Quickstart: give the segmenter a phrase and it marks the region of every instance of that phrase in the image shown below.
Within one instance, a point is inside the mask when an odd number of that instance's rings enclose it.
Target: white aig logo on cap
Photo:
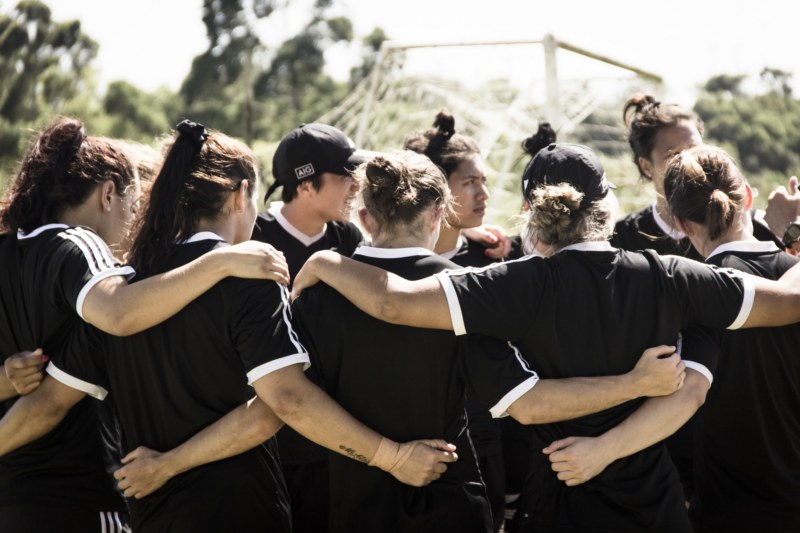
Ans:
[[[311,176],[315,173],[313,165],[310,163],[294,169],[297,179],[300,180],[307,178]]]

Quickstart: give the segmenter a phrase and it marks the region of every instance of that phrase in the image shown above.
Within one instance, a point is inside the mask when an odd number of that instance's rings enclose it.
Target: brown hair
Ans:
[[[589,203],[588,206],[580,207],[585,194],[578,191],[572,186],[566,183],[556,185],[546,185],[535,188],[531,194],[527,225],[525,229],[526,240],[533,236],[543,244],[552,245],[558,248],[585,241],[603,241],[609,239],[613,231],[613,208],[606,198]]]
[[[139,271],[152,272],[162,268],[177,241],[187,238],[195,233],[200,219],[215,218],[221,214],[230,193],[239,189],[243,180],[249,182],[251,195],[254,190],[257,173],[256,157],[246,145],[223,134],[211,131],[203,143],[184,133],[179,133],[168,150],[159,173],[154,182],[144,211],[138,222],[140,229],[131,249],[131,264]]]
[[[675,104],[662,104],[651,94],[636,93],[625,102],[623,113],[624,124],[629,128],[629,143],[633,152],[633,160],[639,170],[641,178],[648,179],[639,162],[640,156],[649,161],[659,132],[668,127],[673,126],[684,120],[693,122],[702,136],[703,130],[703,124],[701,119],[692,111]]]
[[[404,148],[426,156],[435,164],[440,167],[448,178],[462,162],[475,155],[480,154],[477,144],[472,138],[456,133],[454,116],[446,109],[442,109],[436,116],[433,127],[424,131],[413,134],[405,140]]]
[[[114,181],[117,195],[125,197],[128,187],[135,179],[135,172],[130,161],[123,151],[110,139],[86,136],[80,120],[67,118],[59,118],[39,134],[32,142],[19,165],[16,178],[4,196],[0,210],[0,233],[8,233],[20,230],[28,232],[42,225],[55,222],[62,211],[82,204],[97,186],[109,180]]]
[[[362,201],[366,209],[377,222],[382,233],[391,232],[394,228],[401,227],[410,231],[422,212],[431,206],[441,206],[449,210],[452,199],[446,179],[440,168],[427,158],[414,153],[392,156],[377,156],[360,166],[355,173],[356,178],[360,181]]]
[[[745,205],[745,180],[732,158],[721,149],[710,146],[699,146],[675,155],[669,163],[665,175],[665,194],[673,216],[692,221],[707,227],[709,240],[716,240],[731,228],[737,214],[741,212]]]

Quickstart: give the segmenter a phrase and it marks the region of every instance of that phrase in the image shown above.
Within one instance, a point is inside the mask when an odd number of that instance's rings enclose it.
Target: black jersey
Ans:
[[[466,267],[481,267],[499,261],[486,255],[488,247],[481,243],[460,235],[457,245],[453,250],[438,254],[459,266]]]
[[[18,352],[42,347],[45,354],[52,355],[62,347],[70,332],[82,322],[81,318],[84,299],[94,285],[109,276],[133,274],[133,268],[117,266],[105,243],[91,229],[50,223],[26,234],[22,232],[0,236],[0,352],[4,358]],[[115,489],[114,479],[106,472],[109,466],[103,445],[97,402],[87,397],[73,407],[62,422],[48,434],[0,459],[0,507],[18,504],[41,505],[41,509],[53,509],[55,505],[98,511],[124,510],[124,502]],[[17,399],[0,402],[0,415],[4,415]]]
[[[327,285],[321,284],[302,294],[295,304],[295,317],[312,354],[320,383],[340,404],[357,418],[383,435],[401,442],[422,438],[441,438],[457,444],[459,461],[450,465],[441,479],[423,488],[404,486],[389,474],[337,455],[330,456],[331,490],[331,519],[335,531],[347,532],[452,531],[486,531],[491,529],[483,488],[465,427],[464,390],[468,385],[477,403],[497,416],[503,415],[508,406],[535,385],[538,377],[527,368],[514,347],[505,342],[478,336],[455,338],[448,332],[392,325],[372,318],[359,310]],[[384,249],[361,246],[353,258],[383,268],[409,279],[418,279],[456,266],[423,248]]]
[[[800,324],[787,326],[720,332],[722,359],[706,401],[695,420],[696,444],[695,475],[696,479],[695,493],[690,510],[697,531],[746,531],[795,532],[800,526],[800,359]],[[783,252],[771,242],[730,242],[716,249],[707,259],[710,264],[737,269],[768,279],[777,279],[798,262],[797,258]]]
[[[676,255],[688,257],[695,260],[702,261],[702,256],[696,251],[687,237],[681,232],[670,227],[658,214],[654,203],[636,212],[630,214],[617,222],[611,243],[614,247],[625,250],[636,251],[652,249],[662,255]]]
[[[307,236],[290,224],[277,208],[272,208],[267,211],[258,215],[252,235],[252,239],[270,244],[280,251],[284,253],[288,266],[291,279],[293,279],[310,256],[317,251],[332,250],[349,257],[363,241],[363,236],[360,231],[353,223],[333,221],[325,224],[325,228],[316,236]]]
[[[636,253],[617,250],[605,242],[570,245],[551,258],[528,257],[479,269],[464,269],[438,275],[448,299],[455,333],[483,333],[512,341],[543,378],[610,375],[628,373],[646,348],[660,344],[676,344],[680,331],[694,323],[711,327],[739,327],[748,317],[754,293],[752,283],[727,270],[723,271],[678,256],[661,257],[651,251]],[[526,481],[527,500],[521,503],[522,523],[549,530],[557,528],[606,528],[610,530],[661,528],[668,530],[688,530],[688,522],[675,470],[660,443],[610,465],[604,472],[583,485],[569,488],[557,479],[544,453],[534,453],[531,473]],[[642,399],[575,420],[534,426],[534,450],[540,450],[554,441],[570,436],[596,436],[616,426],[642,404]],[[704,360],[701,352],[695,360],[684,363],[711,378],[716,361]]]
[[[50,375],[69,386],[101,399],[108,394],[122,429],[125,453],[143,445],[159,451],[171,450],[254,396],[250,384],[271,372],[293,364],[308,363],[308,357],[290,325],[286,289],[271,281],[226,278],[162,324],[130,337],[114,337],[89,327],[78,329],[67,350],[68,358],[55,357],[47,369]],[[289,531],[288,509],[283,482],[272,438],[266,444],[234,457],[202,466],[172,478],[164,487],[144,499],[131,501],[131,512],[136,531],[167,531],[178,524],[188,531],[192,525],[201,531]],[[179,267],[224,244],[214,233],[201,232],[177,247],[163,270]]]

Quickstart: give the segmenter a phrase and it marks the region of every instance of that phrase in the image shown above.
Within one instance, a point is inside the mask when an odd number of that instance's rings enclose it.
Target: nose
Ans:
[[[490,192],[487,186],[486,182],[482,182],[481,185],[478,195],[478,197],[485,200],[490,198]]]

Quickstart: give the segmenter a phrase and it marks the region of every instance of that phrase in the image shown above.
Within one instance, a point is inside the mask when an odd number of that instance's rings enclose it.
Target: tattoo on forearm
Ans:
[[[363,463],[367,463],[369,462],[368,458],[363,455],[358,453],[353,449],[345,445],[339,445],[339,449],[343,451],[347,455],[351,458],[355,460]]]

